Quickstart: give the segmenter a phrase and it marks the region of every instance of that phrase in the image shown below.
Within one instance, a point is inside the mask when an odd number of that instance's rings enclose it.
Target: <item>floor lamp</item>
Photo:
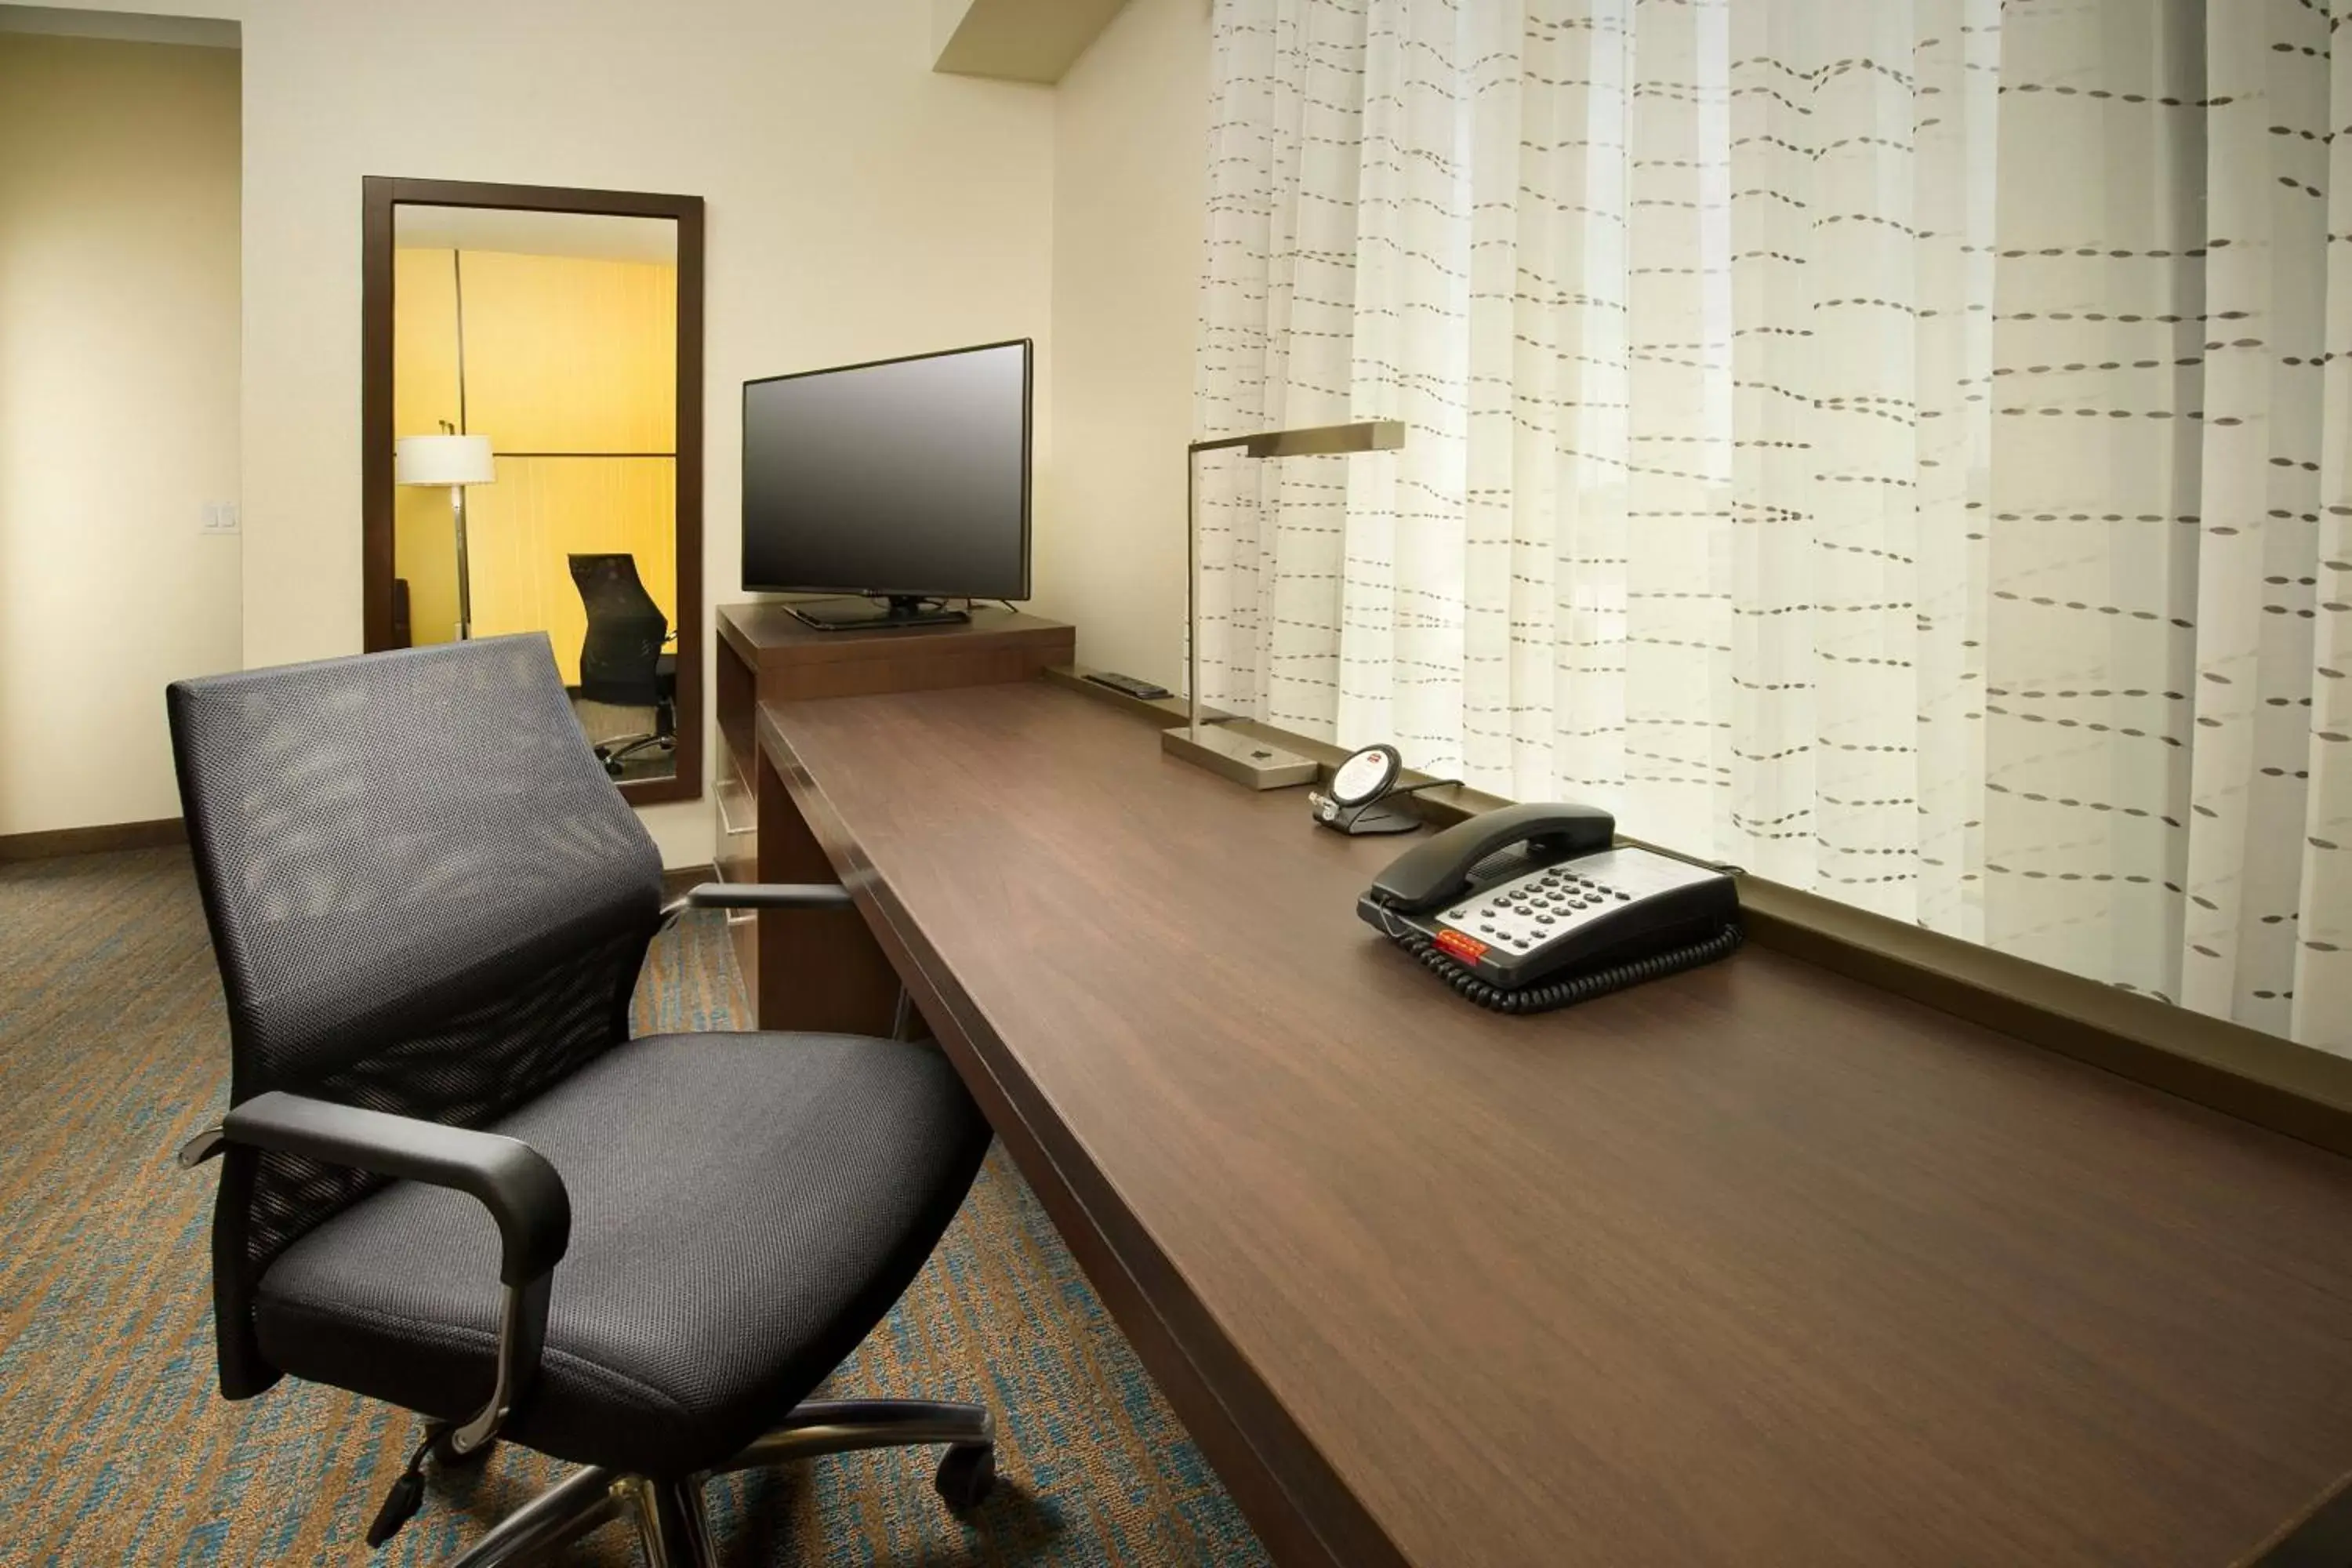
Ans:
[[[446,434],[399,437],[395,450],[395,483],[405,486],[446,486],[450,492],[455,531],[458,609],[457,631],[458,641],[470,638],[470,581],[465,492],[469,485],[493,482],[494,466],[490,441],[487,437]]]
[[[1188,448],[1187,500],[1188,533],[1187,613],[1188,642],[1188,722],[1161,731],[1162,751],[1258,790],[1314,783],[1319,768],[1311,759],[1221,727],[1222,720],[1203,720],[1201,695],[1198,606],[1199,522],[1197,491],[1198,457],[1203,452],[1238,447],[1250,458],[1340,455],[1402,447],[1406,426],[1400,421],[1379,420],[1268,432],[1192,442]]]

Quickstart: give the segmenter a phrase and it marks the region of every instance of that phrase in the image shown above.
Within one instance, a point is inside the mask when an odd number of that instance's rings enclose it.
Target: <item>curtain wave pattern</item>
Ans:
[[[1200,630],[1206,700],[1344,743],[1393,739],[1413,763],[1516,797],[1594,800],[1637,836],[2337,1052],[2352,1053],[2352,0],[1218,0],[1196,423],[1205,436],[1382,416],[1409,423],[1404,451],[1345,458],[1205,461]]]

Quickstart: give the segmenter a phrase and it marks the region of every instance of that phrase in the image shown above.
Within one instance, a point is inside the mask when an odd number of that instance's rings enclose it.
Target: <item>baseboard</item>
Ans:
[[[666,901],[681,897],[694,887],[720,879],[713,865],[705,864],[664,869],[663,874],[663,896]]]
[[[33,860],[90,853],[177,846],[187,842],[184,819],[173,817],[148,821],[47,830],[0,836],[0,863]]]

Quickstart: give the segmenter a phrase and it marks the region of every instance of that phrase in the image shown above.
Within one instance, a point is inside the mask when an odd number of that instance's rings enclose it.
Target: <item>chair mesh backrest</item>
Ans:
[[[231,1016],[233,1102],[275,1089],[458,1125],[480,1125],[534,1095],[625,1037],[628,999],[660,906],[660,861],[649,837],[607,777],[574,720],[543,634],[418,648],[176,682],[168,695],[182,802]],[[240,1245],[215,1249],[223,1318],[225,1381],[236,1307],[265,1265],[289,1242],[380,1184],[350,1171],[271,1154],[250,1165],[250,1191],[224,1176],[221,1225]]]
[[[586,621],[581,655],[581,693],[591,700],[621,705],[651,706],[659,700],[657,664],[668,630],[667,618],[642,583],[632,556],[626,553],[574,553],[568,556],[570,570],[583,600]]]

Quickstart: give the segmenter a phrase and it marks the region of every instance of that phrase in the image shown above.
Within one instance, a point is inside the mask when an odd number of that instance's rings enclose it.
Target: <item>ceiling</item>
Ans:
[[[125,41],[235,48],[240,47],[240,30],[237,22],[208,18],[44,6],[0,5],[0,33],[44,34]]]
[[[424,205],[403,203],[394,207],[394,243],[398,247],[491,251],[624,261],[676,263],[677,223],[672,219],[504,209]]]
[[[1126,0],[932,0],[934,71],[1041,83],[1055,83],[1088,47],[1123,5]]]

